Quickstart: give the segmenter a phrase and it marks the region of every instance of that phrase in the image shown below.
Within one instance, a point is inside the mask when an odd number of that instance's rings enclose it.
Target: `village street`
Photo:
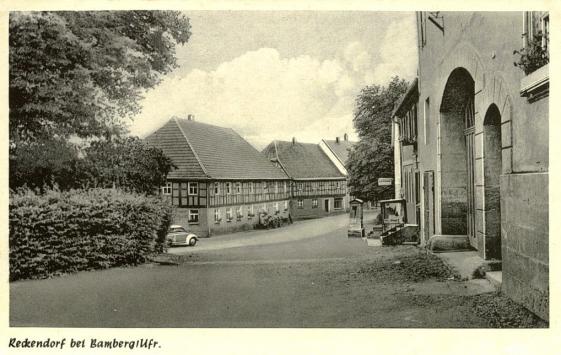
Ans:
[[[435,256],[427,256],[423,250],[413,246],[387,247],[368,247],[362,239],[346,239],[347,215],[299,222],[281,229],[240,233],[203,240],[194,248],[176,248],[171,251],[180,255],[180,265],[147,264],[137,267],[78,273],[46,280],[13,282],[10,286],[11,326],[97,327],[483,327],[490,326],[487,320],[477,315],[473,309],[478,297],[497,297],[492,293],[474,296],[491,290],[487,280],[453,281],[449,272]]]

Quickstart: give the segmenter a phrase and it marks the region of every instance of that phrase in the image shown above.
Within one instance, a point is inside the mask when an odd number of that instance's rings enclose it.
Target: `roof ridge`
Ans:
[[[176,120],[179,120],[183,122],[187,122],[190,124],[197,124],[209,126],[216,128],[219,128],[223,130],[229,130],[227,129],[233,130],[232,128],[228,127],[219,126],[217,125],[199,121],[191,120],[190,120],[186,118],[176,117],[172,117]]]
[[[192,146],[183,129],[179,123],[179,121],[178,123],[179,118],[175,117],[173,118],[172,118],[180,130],[188,145],[191,150],[204,173],[207,177],[211,177],[210,176],[206,168],[202,162],[194,148]]]

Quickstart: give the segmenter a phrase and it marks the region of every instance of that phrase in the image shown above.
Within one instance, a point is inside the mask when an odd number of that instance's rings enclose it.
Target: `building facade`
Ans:
[[[416,78],[411,84],[394,111],[394,117],[392,130],[394,137],[392,141],[394,145],[395,172],[395,199],[404,199],[406,203],[407,224],[420,224],[421,214],[420,187],[420,174],[417,147],[417,127],[418,99],[419,95],[418,88],[418,81]]]
[[[291,192],[290,213],[293,219],[303,219],[323,217],[334,214],[343,213],[347,210],[349,201],[348,197],[346,176],[342,173],[317,144],[302,143],[296,142],[294,138],[292,142],[274,141],[265,148],[262,153],[280,169],[286,173],[291,179]]]
[[[549,78],[547,61],[539,63],[533,68],[522,68],[512,65],[521,58],[512,51],[536,46],[548,53],[549,14],[545,12],[418,12],[417,20],[419,64],[418,69],[418,99],[404,102],[396,119],[402,137],[406,140],[407,124],[403,113],[410,112],[416,123],[416,186],[419,197],[421,234],[424,240],[440,235],[463,235],[483,259],[502,261],[502,292],[545,319],[549,318],[549,265],[548,188]],[[413,156],[401,145],[401,180],[404,185],[404,156]]]
[[[337,136],[335,140],[331,140],[323,139],[319,144],[319,146],[322,150],[329,158],[335,165],[343,175],[347,177],[347,185],[348,183],[349,174],[346,168],[347,160],[348,162],[349,152],[355,143],[348,140],[348,135],[345,133],[342,140]],[[346,197],[346,201],[351,201],[352,198],[349,194],[349,189],[347,189]],[[347,205],[345,209],[348,213],[350,207]]]
[[[168,174],[166,185],[161,188],[161,193],[171,199],[174,210],[174,223],[187,227],[199,236],[206,237],[216,234],[252,229],[258,224],[260,212],[279,216],[284,219],[289,220],[290,181],[285,173],[275,167],[254,148],[233,130],[197,122],[190,115],[189,119],[173,118],[162,127],[144,139],[146,142],[163,150],[177,167]]]

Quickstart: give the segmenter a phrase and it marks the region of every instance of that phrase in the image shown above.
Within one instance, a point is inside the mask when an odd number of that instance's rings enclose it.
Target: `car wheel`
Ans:
[[[191,246],[195,246],[197,241],[195,238],[191,238],[189,241],[189,245]]]

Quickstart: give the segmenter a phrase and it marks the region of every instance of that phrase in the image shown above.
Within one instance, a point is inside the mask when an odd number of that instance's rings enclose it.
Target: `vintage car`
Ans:
[[[194,234],[188,231],[183,227],[179,225],[171,225],[167,235],[166,234],[166,239],[169,246],[195,246],[199,238]]]

